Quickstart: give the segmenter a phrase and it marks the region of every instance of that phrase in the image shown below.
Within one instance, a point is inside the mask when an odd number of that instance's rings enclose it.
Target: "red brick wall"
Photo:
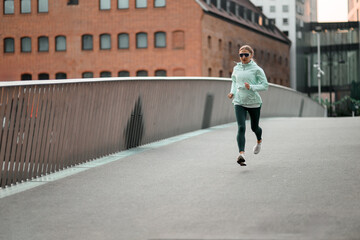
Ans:
[[[223,71],[224,77],[229,77],[235,64],[234,61],[239,62],[238,52],[239,46],[246,44],[251,45],[256,52],[254,58],[258,65],[263,68],[268,78],[269,82],[279,84],[290,87],[290,71],[289,62],[290,46],[287,44],[258,33],[228,22],[223,21],[218,18],[205,14],[202,23],[202,38],[203,64],[202,70],[204,75],[208,77],[208,69],[211,68],[212,77],[219,77],[219,72]],[[208,37],[211,36],[211,48],[208,47]],[[219,47],[219,40],[221,40],[221,47]],[[231,42],[231,49],[229,49],[229,42]]]
[[[49,0],[49,13],[37,13],[37,0],[32,0],[31,14],[20,14],[20,1],[15,1],[15,15],[4,15],[2,2],[0,7],[0,80],[19,80],[22,73],[31,73],[33,79],[37,79],[39,73],[50,73],[50,79],[54,79],[57,72],[65,72],[68,78],[81,78],[83,72],[89,71],[94,73],[94,77],[99,77],[101,71],[110,71],[114,77],[120,70],[128,70],[131,76],[135,76],[137,70],[147,70],[150,77],[154,75],[155,71],[159,69],[165,69],[169,77],[179,73],[179,69],[184,69],[186,76],[202,76],[201,61],[201,25],[200,18],[203,11],[194,0],[168,1],[166,8],[153,8],[153,1],[148,1],[147,9],[135,9],[135,0],[130,0],[128,10],[117,10],[117,0],[111,0],[111,10],[99,11],[99,0],[79,1],[79,5],[67,5],[67,1],[55,1]],[[173,49],[172,31],[184,30],[185,43],[183,49]],[[154,48],[154,34],[157,30],[166,32],[167,44],[166,48]],[[118,49],[117,34],[124,32],[130,34],[130,49]],[[136,32],[146,32],[148,36],[148,49],[136,49]],[[93,34],[93,51],[83,51],[81,47],[81,38],[82,34]],[[25,36],[32,37],[32,53],[20,53],[20,39]],[[55,52],[55,38],[58,34],[66,36],[67,51],[63,52]],[[111,50],[100,50],[99,36],[104,33],[111,34]],[[4,53],[3,43],[5,37],[11,37],[15,39],[15,53]],[[38,52],[38,36],[49,36],[49,52]]]

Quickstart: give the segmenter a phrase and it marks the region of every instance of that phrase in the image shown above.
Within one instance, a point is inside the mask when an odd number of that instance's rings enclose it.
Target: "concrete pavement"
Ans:
[[[142,150],[116,161],[103,165],[12,195],[0,199],[0,239],[8,240],[37,239],[124,239],[128,240],[145,239],[227,239],[360,239],[360,118],[270,118],[261,120],[260,124],[263,129],[263,147],[260,155],[252,155],[251,150],[255,142],[255,137],[248,124],[246,149],[247,167],[241,167],[236,164],[237,153],[235,124],[222,128],[209,130],[180,141],[174,141],[170,144],[153,148],[144,146]]]

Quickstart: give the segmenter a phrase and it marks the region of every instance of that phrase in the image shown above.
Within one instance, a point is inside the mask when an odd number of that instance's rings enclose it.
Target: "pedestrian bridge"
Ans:
[[[81,79],[50,81],[7,82],[1,83],[0,116],[3,121],[0,142],[0,184],[1,188],[42,176],[102,157],[170,137],[197,130],[228,123],[235,121],[232,104],[226,97],[231,85],[230,79],[222,78],[154,78],[121,78]],[[270,90],[262,93],[263,102],[262,117],[297,117],[324,116],[324,108],[306,96],[290,89],[270,84]]]
[[[226,240],[253,239],[358,239],[360,235],[360,160],[360,118],[324,118],[324,109],[306,96],[286,88],[270,85],[269,91],[261,93],[264,101],[260,124],[263,130],[263,146],[260,154],[255,155],[250,152],[256,140],[248,124],[246,152],[247,167],[240,167],[237,163],[236,127],[232,105],[226,96],[230,88],[230,79],[200,78],[153,78],[76,80],[20,83],[1,83],[1,115],[3,119],[0,154],[2,162],[0,200],[0,239],[55,239],[150,239],[154,240],[179,239],[222,239]]]

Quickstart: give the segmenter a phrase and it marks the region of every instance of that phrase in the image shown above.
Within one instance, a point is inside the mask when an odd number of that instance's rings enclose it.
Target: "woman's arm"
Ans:
[[[256,71],[255,77],[257,81],[259,84],[250,85],[250,90],[257,91],[264,91],[268,90],[268,82],[265,74],[263,70],[261,69],[260,69]]]

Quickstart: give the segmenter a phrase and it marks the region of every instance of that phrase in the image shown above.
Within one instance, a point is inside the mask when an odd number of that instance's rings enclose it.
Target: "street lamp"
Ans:
[[[320,105],[321,103],[321,75],[324,75],[324,73],[321,69],[321,60],[320,43],[320,33],[322,29],[322,27],[320,26],[316,26],[315,29],[317,36],[317,60],[318,60],[316,65],[313,66],[316,67],[317,67],[318,72],[317,76],[318,80],[318,99]]]

